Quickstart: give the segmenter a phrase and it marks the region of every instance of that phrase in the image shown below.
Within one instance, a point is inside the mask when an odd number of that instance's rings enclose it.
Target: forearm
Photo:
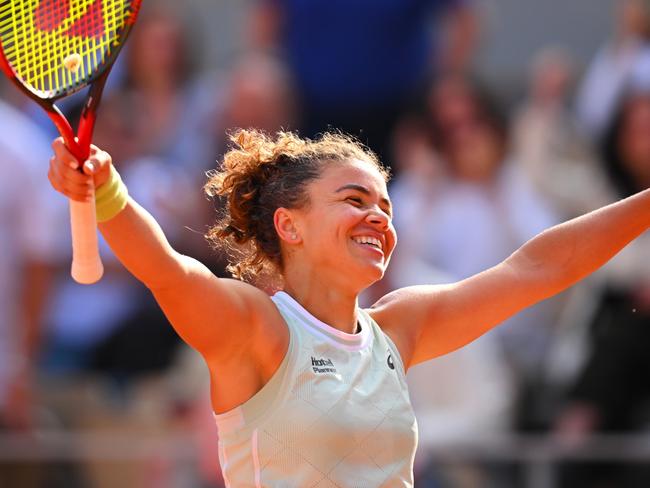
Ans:
[[[180,277],[184,272],[184,260],[182,255],[175,251],[169,243],[160,226],[150,213],[130,197],[127,204],[121,212],[111,219],[99,224],[99,229],[114,253],[125,267],[138,279],[151,289],[166,287]]]
[[[556,226],[543,232],[528,242],[506,260],[525,281],[534,280],[541,294],[549,296],[559,292],[598,269],[608,261],[629,243],[650,227],[650,189],[633,196]]]
[[[108,153],[91,145],[91,155],[80,171],[78,161],[67,149],[62,138],[57,138],[53,143],[54,156],[50,159],[50,169],[48,177],[54,189],[71,199],[82,202],[89,196],[89,187],[94,186],[97,217],[99,228],[109,245],[123,265],[137,278],[152,290],[184,287],[191,273],[212,276],[198,262],[177,252],[171,247],[159,225],[149,213],[128,196],[128,191],[112,164],[112,159]]]

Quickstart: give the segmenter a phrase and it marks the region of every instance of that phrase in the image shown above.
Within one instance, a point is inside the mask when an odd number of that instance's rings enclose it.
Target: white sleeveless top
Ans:
[[[364,310],[359,311],[360,333],[354,334],[344,333],[318,320],[286,293],[280,291],[272,298],[286,322],[290,333],[288,352],[279,368],[267,384],[247,402],[226,413],[215,416],[219,432],[219,457],[227,487],[360,487],[413,487],[412,467],[417,441],[417,425],[409,399],[402,362],[395,346]]]

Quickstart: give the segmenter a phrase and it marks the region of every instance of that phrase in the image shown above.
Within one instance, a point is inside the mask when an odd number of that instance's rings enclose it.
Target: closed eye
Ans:
[[[359,197],[348,197],[344,200],[352,202],[355,204],[359,205],[363,204],[363,200]]]

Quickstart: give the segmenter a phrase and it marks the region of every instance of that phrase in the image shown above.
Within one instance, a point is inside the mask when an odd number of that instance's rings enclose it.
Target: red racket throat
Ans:
[[[25,94],[39,104],[53,121],[70,151],[82,163],[88,159],[98,105],[111,67],[124,44],[139,13],[142,0],[0,0],[0,67],[7,77]],[[82,283],[92,283],[99,279],[103,271],[97,247],[96,219],[93,199],[90,203],[71,202],[71,219],[73,239],[73,278]],[[55,105],[55,101],[79,91],[90,85],[76,137],[70,124]]]

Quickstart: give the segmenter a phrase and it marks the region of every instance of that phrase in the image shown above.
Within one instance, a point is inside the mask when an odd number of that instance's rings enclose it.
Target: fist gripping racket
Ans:
[[[137,17],[142,0],[0,0],[0,68],[24,93],[38,103],[53,121],[70,151],[78,160],[81,166],[88,158],[97,109],[107,76]],[[94,197],[88,202],[70,201],[70,210],[73,248],[72,277],[79,283],[89,284],[98,281],[104,273],[98,250]],[[76,137],[70,124],[54,103],[58,100],[91,85],[82,112]]]

